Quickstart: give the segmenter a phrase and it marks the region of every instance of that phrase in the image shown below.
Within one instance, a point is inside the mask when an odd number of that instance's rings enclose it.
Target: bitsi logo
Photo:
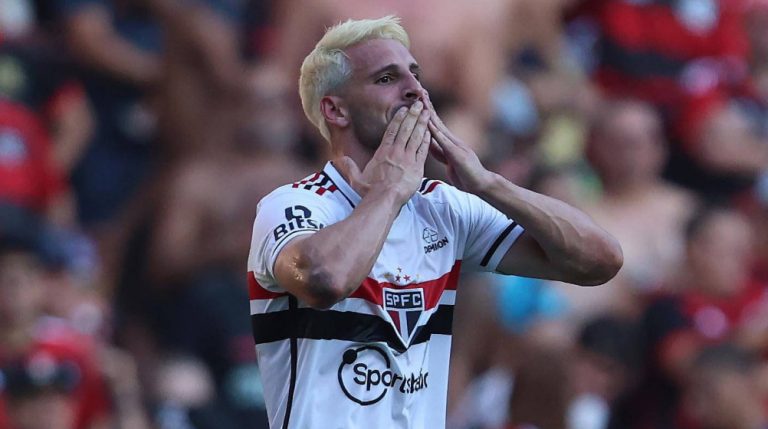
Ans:
[[[449,242],[446,236],[441,239],[439,239],[438,233],[434,230],[430,228],[424,228],[422,236],[423,240],[428,244],[424,247],[424,253],[427,254],[440,249],[447,245]]]
[[[372,405],[382,400],[389,391],[394,389],[402,394],[413,394],[428,387],[428,373],[419,369],[419,373],[402,374],[391,368],[390,360],[386,353],[378,347],[371,345],[365,345],[360,347],[348,349],[343,353],[342,360],[338,370],[338,381],[341,389],[347,398],[363,406]]]
[[[301,230],[317,230],[323,228],[323,224],[311,218],[312,212],[306,207],[301,205],[285,208],[285,217],[287,222],[277,226],[273,231],[274,237],[276,241],[294,231]]]

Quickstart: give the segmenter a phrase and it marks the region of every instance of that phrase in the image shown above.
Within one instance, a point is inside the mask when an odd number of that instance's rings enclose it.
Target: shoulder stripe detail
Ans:
[[[402,353],[407,350],[400,340],[390,324],[375,316],[356,313],[327,310],[323,311],[306,308],[288,310],[250,316],[256,345],[289,339],[293,342],[296,338],[324,340],[342,340],[363,343],[384,342],[392,349]],[[453,305],[440,305],[427,323],[419,328],[410,344],[417,344],[429,341],[433,334],[452,335]]]
[[[329,176],[325,176],[328,177],[329,181],[331,184],[331,189],[332,187],[334,192],[338,190],[339,192],[345,199],[350,205],[354,210],[355,206],[355,205],[352,201],[336,184]]]
[[[418,192],[422,192],[426,187],[428,183],[430,180],[425,178],[425,179],[422,180],[420,187],[418,190]]]
[[[323,172],[319,172],[298,182],[293,183],[291,187],[295,189],[300,188],[310,191],[314,191],[317,195],[322,195],[328,192],[336,192],[338,189],[333,183],[329,176]]]
[[[419,192],[423,195],[429,194],[430,193],[439,185],[444,183],[438,180],[434,180],[424,179],[419,189]]]
[[[512,231],[517,225],[513,220],[510,225],[500,234],[481,261],[480,266],[486,267],[490,260],[493,255],[504,240]]]

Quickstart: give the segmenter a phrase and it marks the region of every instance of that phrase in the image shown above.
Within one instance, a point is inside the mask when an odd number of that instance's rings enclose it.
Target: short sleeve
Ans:
[[[328,198],[299,189],[283,189],[274,192],[266,197],[259,203],[255,220],[248,263],[248,271],[252,272],[255,278],[261,286],[271,291],[281,291],[276,282],[273,271],[275,262],[280,252],[288,242],[295,238],[303,235],[312,234],[325,227],[341,220],[345,214],[337,202]]]
[[[459,231],[466,237],[464,249],[462,266],[465,270],[476,271],[495,271],[500,261],[510,247],[524,231],[522,227],[495,208],[475,195],[458,191],[455,201],[454,210],[458,211]]]

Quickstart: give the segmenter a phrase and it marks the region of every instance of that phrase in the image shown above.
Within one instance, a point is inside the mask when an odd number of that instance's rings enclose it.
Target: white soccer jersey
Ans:
[[[282,289],[274,277],[273,266],[279,252],[288,241],[300,235],[313,233],[348,217],[361,199],[329,161],[322,171],[296,183],[278,188],[259,202],[248,263],[248,272],[252,324],[270,424],[274,428],[367,428],[439,428],[445,425],[446,404],[453,310],[460,271],[493,271],[508,249],[523,231],[522,227],[479,198],[438,181],[424,179],[420,188],[401,210],[394,222],[376,262],[361,286],[348,297],[327,310],[312,309]]]

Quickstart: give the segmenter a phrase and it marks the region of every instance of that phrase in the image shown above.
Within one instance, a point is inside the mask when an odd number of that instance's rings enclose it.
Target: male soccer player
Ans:
[[[278,428],[440,428],[445,422],[452,316],[459,271],[487,271],[552,279],[593,286],[612,278],[622,264],[622,252],[616,241],[581,212],[561,202],[523,189],[484,168],[474,153],[442,124],[419,81],[420,67],[408,51],[409,38],[395,17],[346,22],[329,29],[301,67],[300,93],[305,113],[330,143],[333,156],[321,172],[275,190],[259,203],[248,264],[252,322],[271,427]],[[447,166],[453,186],[422,178],[424,161],[430,152]]]

